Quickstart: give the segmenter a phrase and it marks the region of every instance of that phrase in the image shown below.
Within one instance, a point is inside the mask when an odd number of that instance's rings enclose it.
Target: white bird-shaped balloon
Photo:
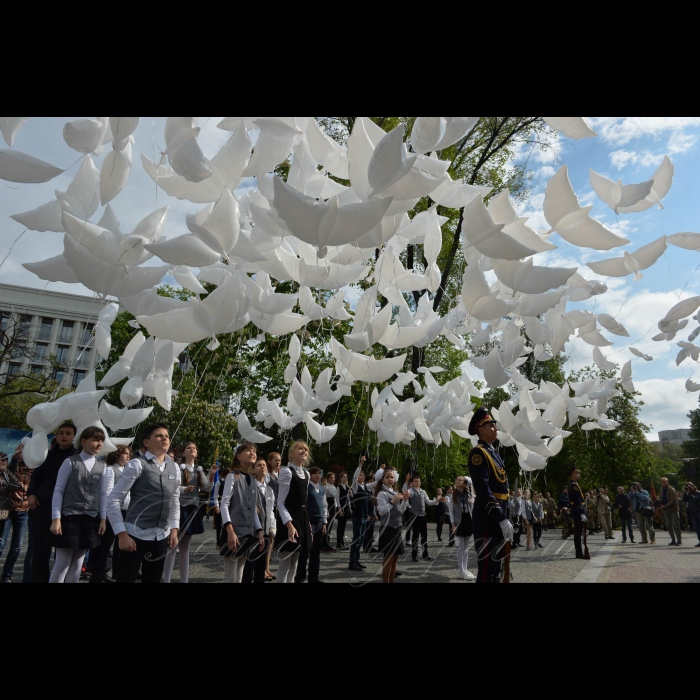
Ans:
[[[258,445],[265,444],[271,441],[274,438],[269,437],[254,429],[253,428],[249,420],[245,411],[243,411],[238,418],[238,429],[243,439],[253,444]]]
[[[672,186],[675,173],[675,167],[667,155],[661,165],[652,178],[653,184],[650,194],[643,200],[632,206],[629,207],[619,206],[619,213],[633,213],[646,211],[655,206],[664,209],[662,201],[668,194]]]
[[[621,179],[616,183],[592,170],[590,171],[591,183],[594,190],[605,203],[618,214],[621,208],[630,209],[647,198],[651,193],[654,184],[653,180],[644,183],[628,185],[624,185]]]
[[[596,137],[597,133],[594,131],[583,117],[543,117],[544,120],[550,127],[568,137],[577,140],[588,138]]]
[[[589,263],[588,267],[597,274],[610,277],[625,277],[634,273],[636,280],[642,279],[641,271],[651,268],[667,250],[667,238],[664,236],[656,241],[641,248],[634,253],[625,252],[624,257]]]
[[[547,186],[544,207],[545,216],[553,231],[557,231],[563,239],[575,246],[600,250],[610,250],[629,243],[627,239],[620,237],[590,216],[593,206],[581,207],[569,178],[568,166],[564,165],[560,170],[549,182]]]

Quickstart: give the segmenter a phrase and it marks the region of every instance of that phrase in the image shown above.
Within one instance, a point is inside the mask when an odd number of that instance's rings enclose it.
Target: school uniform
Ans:
[[[241,544],[235,553],[230,551],[227,544],[223,545],[220,552],[222,556],[229,556],[236,559],[244,557],[253,546],[257,545],[259,541],[257,535],[262,529],[257,510],[257,482],[251,474],[234,471],[226,479],[221,507],[224,534],[228,535],[227,527],[230,522]]]
[[[534,541],[535,547],[539,547],[542,536],[544,516],[544,507],[542,503],[536,504],[532,501],[528,501],[525,509],[526,517],[532,528],[534,536]]]
[[[323,528],[328,524],[328,512],[325,489],[319,484],[315,484],[309,480],[307,508],[309,521],[312,533],[312,544],[309,550],[301,551],[294,583],[305,583],[307,576],[307,564],[308,566],[308,579],[310,584],[318,584],[320,580],[321,553],[323,541]]]
[[[244,571],[242,584],[264,584],[267,566],[267,555],[270,544],[270,533],[276,525],[275,512],[276,500],[272,487],[264,482],[262,483],[256,481],[257,487],[257,511],[260,523],[265,539],[265,548],[263,552],[259,552],[259,547],[249,550],[248,556]]]
[[[446,502],[437,502],[436,514],[437,532],[438,541],[442,543],[442,539],[445,523],[447,522],[449,528],[449,521],[448,510]]]
[[[379,545],[379,551],[386,556],[401,556],[405,554],[402,532],[403,515],[409,506],[403,499],[395,504],[390,503],[398,494],[384,485],[377,497],[377,506],[379,515],[381,519]]]
[[[459,575],[462,580],[474,580],[468,571],[469,557],[469,550],[473,533],[473,526],[472,515],[475,499],[472,481],[470,479],[463,493],[455,490],[452,500],[452,506],[451,510],[454,525],[457,529],[456,536],[458,544],[457,558]]]
[[[453,531],[453,525],[455,521],[454,516],[454,502],[453,496],[446,496],[446,501],[447,519],[449,534],[449,548],[454,548],[456,543],[456,537]]]
[[[337,549],[342,550],[347,548],[344,542],[347,524],[351,516],[351,490],[349,486],[343,486],[342,484],[338,486],[339,511],[343,514],[337,518]]]
[[[179,533],[181,538],[185,536],[195,536],[204,534],[204,507],[200,495],[200,491],[204,492],[209,487],[206,503],[208,502],[213,486],[209,483],[202,467],[191,466],[180,464],[182,486],[180,488],[180,526]],[[189,483],[186,487],[184,475],[186,471],[189,476]],[[194,491],[190,493],[185,493],[188,487],[194,487]]]
[[[336,486],[327,485],[325,488],[328,511],[328,523],[326,536],[323,549],[328,552],[333,550],[331,540],[333,527],[336,521],[339,510],[339,492]]]
[[[373,498],[369,488],[365,485],[354,483],[352,489],[352,507],[353,537],[350,556],[350,567],[355,566],[359,564],[362,550],[364,548],[368,524],[368,520],[370,516],[370,502]]]
[[[150,452],[135,458],[127,464],[122,475],[108,499],[107,513],[116,537],[125,532],[136,542],[136,552],[121,552],[119,570],[117,577],[118,583],[134,583],[142,566],[142,584],[161,584],[171,531],[179,529],[180,521],[180,494],[181,478],[179,466],[167,454],[162,464]],[[126,508],[127,496],[131,496],[125,518],[121,512]]]
[[[89,550],[100,544],[99,526],[101,520],[106,519],[107,498],[114,484],[114,475],[112,470],[94,456],[82,452],[80,455],[67,459],[59,470],[52,502],[52,520],[61,520],[62,535],[52,535],[51,542],[56,549]]]
[[[418,560],[419,538],[420,538],[423,550],[423,560],[429,560],[428,543],[427,516],[426,507],[437,505],[437,500],[430,500],[425,490],[412,488],[409,490],[405,484],[403,490],[404,493],[409,492],[410,496],[409,501],[413,518],[412,531],[412,554],[414,562]]]
[[[289,465],[280,471],[277,525],[277,536],[275,542],[275,548],[278,552],[292,554],[301,554],[310,550],[312,546],[311,530],[308,510],[309,484],[309,474],[302,468]],[[298,533],[297,544],[289,543],[287,524],[291,522]]]

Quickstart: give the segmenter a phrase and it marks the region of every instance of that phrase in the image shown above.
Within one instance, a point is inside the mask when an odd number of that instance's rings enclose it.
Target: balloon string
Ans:
[[[17,237],[10,248],[9,252],[7,254],[0,265],[0,269],[2,268],[7,260],[11,254],[15,246],[23,236],[28,230],[28,228],[25,228],[23,232]]]

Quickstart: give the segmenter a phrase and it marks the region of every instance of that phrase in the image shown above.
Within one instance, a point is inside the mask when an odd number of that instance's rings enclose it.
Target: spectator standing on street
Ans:
[[[611,503],[608,494],[608,490],[604,488],[605,489],[601,489],[597,497],[597,509],[599,520],[603,528],[605,536],[607,540],[614,540],[612,524],[612,518]]]
[[[0,453],[0,555],[1,557],[12,525],[11,515],[16,502],[15,495],[22,491],[22,485],[14,474],[9,471],[9,459],[8,455],[4,453]],[[6,583],[4,576],[2,582]]]
[[[642,536],[642,544],[656,545],[656,534],[653,522],[654,512],[649,493],[643,487],[641,483],[635,483],[629,496],[632,508],[636,518],[638,527]]]
[[[308,500],[308,514],[312,535],[312,542],[310,548],[302,552],[300,556],[294,583],[299,584],[305,583],[307,578],[307,570],[309,584],[324,584],[320,578],[321,554],[323,539],[326,533],[328,515],[328,511],[325,491],[321,485],[322,471],[317,467],[311,467],[309,471]]]
[[[21,443],[16,450],[8,468],[9,472],[15,476],[22,486],[21,490],[12,494],[12,507],[9,513],[9,518],[5,525],[4,535],[0,534],[0,559],[9,540],[11,527],[12,536],[5,564],[3,569],[1,583],[12,583],[14,568],[19,557],[27,532],[29,519],[28,490],[32,475],[32,471],[27,467],[22,458],[23,447]],[[28,549],[25,559],[25,566],[23,583],[31,583],[31,553]]]
[[[446,521],[448,525],[449,535],[449,548],[454,548],[456,543],[453,525],[454,525],[454,513],[453,509],[454,499],[454,490],[452,487],[448,487],[446,491],[446,511],[447,509]]]
[[[568,488],[564,488],[559,498],[559,512],[565,508],[570,511],[571,509],[571,502]]]
[[[379,544],[379,552],[384,555],[383,570],[383,584],[394,584],[398,565],[399,557],[405,553],[402,532],[403,514],[407,508],[410,495],[408,491],[400,495],[394,490],[397,485],[397,474],[392,468],[388,467],[383,472],[381,481],[377,481],[375,489],[375,498],[377,502],[377,509],[381,520]]]
[[[52,501],[59,471],[64,462],[79,453],[73,444],[77,435],[77,428],[71,423],[66,423],[59,428],[54,444],[48,454],[46,461],[33,472],[28,494],[28,503],[30,511],[29,536],[29,548],[33,551],[32,578],[34,584],[48,584],[50,577],[50,564],[53,547],[50,529],[52,522]]]
[[[682,546],[682,535],[680,523],[678,495],[675,489],[670,485],[668,478],[663,478],[660,496],[661,505],[660,509],[663,516],[666,528],[670,535],[672,540],[669,546]]]
[[[367,529],[371,520],[370,513],[370,502],[372,498],[371,490],[366,484],[366,476],[360,466],[354,477],[352,487],[352,510],[353,538],[351,547],[349,567],[349,571],[361,572],[366,568],[360,561],[362,552],[365,547]]]
[[[626,494],[624,487],[619,487],[615,502],[616,507],[620,518],[623,538],[623,544],[627,544],[627,536],[628,532],[632,544],[635,544],[633,525],[633,516],[630,499]]]
[[[337,519],[339,510],[339,491],[336,485],[336,473],[330,472],[327,476],[327,483],[325,489],[328,512],[329,513],[328,520],[327,533],[324,539],[323,553],[327,554],[331,554],[336,552],[332,545],[332,531]]]
[[[696,486],[692,483],[688,483],[684,492],[683,500],[687,507],[688,516],[694,529],[700,543],[700,495]],[[700,549],[700,544],[695,547]]]

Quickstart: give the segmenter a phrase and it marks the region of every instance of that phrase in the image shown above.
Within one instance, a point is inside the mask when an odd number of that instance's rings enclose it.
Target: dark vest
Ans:
[[[325,489],[321,486],[318,494],[313,484],[309,481],[308,492],[308,507],[309,521],[313,524],[322,523],[325,503]]]

